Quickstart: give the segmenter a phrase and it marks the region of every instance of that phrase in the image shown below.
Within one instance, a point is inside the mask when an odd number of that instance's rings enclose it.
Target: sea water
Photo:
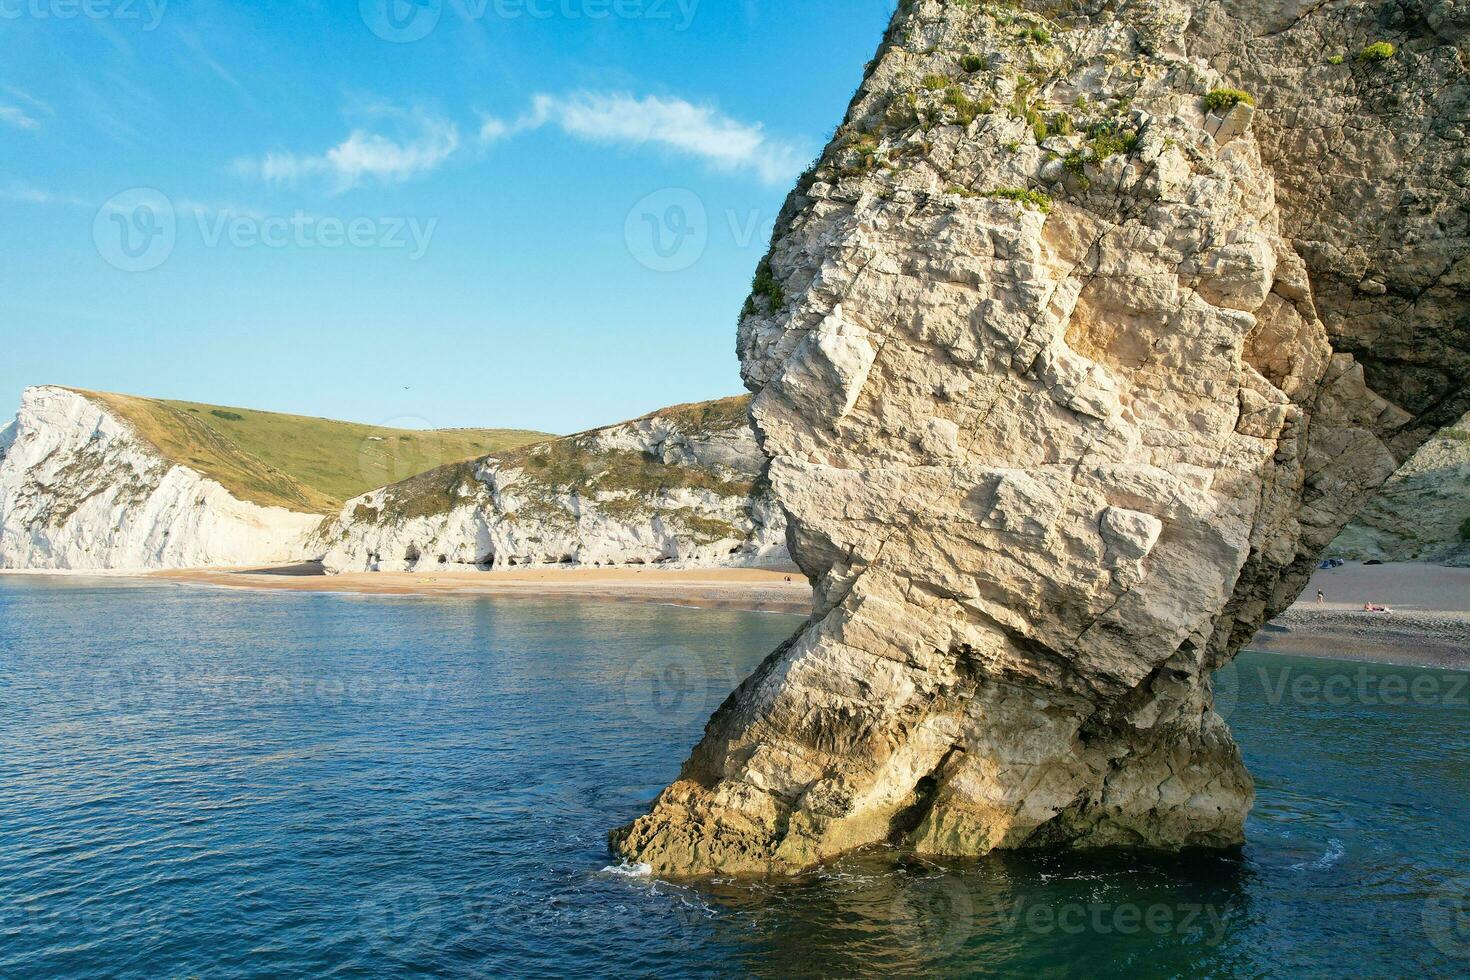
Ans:
[[[670,885],[612,861],[604,834],[639,814],[677,771],[712,709],[799,621],[798,617],[598,601],[368,597],[228,591],[157,583],[0,576],[0,977],[169,977],[617,975],[1339,976],[1452,976],[1470,973],[1470,709],[1465,674],[1247,653],[1220,678],[1220,701],[1257,781],[1258,800],[1239,853],[1184,855],[1014,853],[948,864],[872,850],[789,880]]]

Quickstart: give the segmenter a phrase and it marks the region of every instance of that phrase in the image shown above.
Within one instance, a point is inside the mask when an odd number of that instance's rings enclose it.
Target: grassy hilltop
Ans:
[[[754,495],[757,481],[715,472],[707,467],[670,464],[648,453],[597,448],[595,438],[606,431],[656,418],[671,422],[685,435],[704,436],[747,426],[752,395],[744,395],[703,402],[682,404],[656,410],[633,420],[493,453],[504,468],[521,468],[520,491],[544,502],[563,494],[627,493],[633,496],[622,501],[600,501],[598,505],[604,512],[651,513],[639,499],[675,489],[700,489],[731,497]],[[477,486],[473,461],[461,461],[425,471],[388,487],[380,510],[361,504],[353,516],[358,522],[398,522],[447,513],[474,493]],[[528,510],[548,516],[545,505],[531,504]]]
[[[126,419],[144,439],[168,459],[195,470],[220,483],[240,500],[307,513],[335,514],[347,499],[444,465],[524,446],[550,438],[549,434],[523,430],[486,429],[404,430],[240,408],[77,390]]]

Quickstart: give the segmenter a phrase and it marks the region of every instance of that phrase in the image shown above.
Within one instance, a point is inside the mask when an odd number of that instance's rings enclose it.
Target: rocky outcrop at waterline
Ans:
[[[763,475],[766,464],[748,420],[747,396],[667,408],[628,422],[442,468],[349,500],[337,519],[323,526],[318,538],[328,572],[492,568],[533,565],[709,567],[787,563],[784,518],[767,493]]]
[[[788,516],[793,556],[817,586],[813,618],[720,707],[680,775],[643,817],[612,835],[614,850],[667,876],[789,871],[877,841],[944,856],[1041,845],[1182,847],[1238,844],[1254,790],[1229,731],[1214,710],[1210,675],[1302,590],[1318,555],[1406,457],[1468,407],[1465,11],[1460,3],[1111,2],[992,4],[904,2],[835,139],[789,199],[741,320],[738,347],[774,494]]]

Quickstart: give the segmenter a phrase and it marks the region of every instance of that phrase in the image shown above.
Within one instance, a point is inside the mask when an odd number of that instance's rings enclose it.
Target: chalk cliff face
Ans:
[[[452,567],[493,568],[533,564],[709,566],[756,565],[787,560],[784,518],[767,494],[762,476],[766,463],[747,420],[748,399],[738,398],[662,410],[637,420],[434,471],[349,501],[337,520],[324,526],[319,536],[329,571],[395,571]]]
[[[611,835],[614,850],[667,876],[788,871],[876,841],[946,856],[1039,845],[1223,846],[1241,842],[1253,785],[1213,700],[1210,675],[1301,591],[1316,558],[1374,490],[1436,429],[1464,412],[1467,376],[1465,86],[1462,4],[1307,4],[1296,1],[967,4],[903,2],[834,142],[790,197],[740,323],[738,346],[775,497],[789,515],[793,556],[817,586],[814,617],[723,704],[679,776],[644,817]],[[1358,53],[1380,39],[1397,46],[1385,61]]]
[[[165,458],[138,436],[132,426],[100,403],[66,388],[35,387],[25,390],[16,420],[0,436],[0,568],[50,570],[135,570],[280,562],[304,557],[306,539],[323,518],[237,500],[218,483]]]
[[[676,567],[761,565],[787,562],[784,515],[771,498],[763,475],[766,465],[748,418],[748,397],[675,407],[627,423],[440,468],[357,497],[335,519],[242,500],[214,479],[178,462],[180,452],[165,453],[104,397],[54,386],[27,389],[15,421],[0,431],[0,569],[121,571],[299,561],[324,556],[329,571],[422,570],[450,566],[486,568],[531,564],[658,564]]]
[[[1330,553],[1343,558],[1438,562],[1461,566],[1470,565],[1470,415],[1443,431],[1420,449],[1393,477],[1333,543]]]

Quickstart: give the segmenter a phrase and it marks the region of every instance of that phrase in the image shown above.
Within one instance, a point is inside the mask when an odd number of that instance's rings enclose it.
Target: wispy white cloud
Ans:
[[[53,114],[53,109],[48,103],[22,90],[11,85],[0,83],[0,89],[13,101],[23,104],[29,113],[49,116]]]
[[[538,94],[518,120],[483,117],[477,134],[484,147],[524,132],[552,126],[575,138],[602,145],[651,146],[693,158],[724,172],[747,172],[770,184],[786,183],[801,171],[805,158],[799,145],[768,136],[760,124],[738,121],[711,107],[676,98],[582,91],[562,96]],[[453,121],[419,110],[408,111],[379,105],[366,109],[374,124],[355,129],[341,142],[315,155],[281,150],[235,161],[234,168],[239,174],[279,184],[321,179],[340,192],[367,182],[400,183],[436,170],[462,149],[459,128]]]
[[[57,204],[81,207],[95,207],[95,202],[89,202],[76,196],[51,192],[24,181],[16,180],[0,180],[0,201],[22,204],[45,205]]]
[[[0,84],[0,89],[6,96],[5,101],[0,101],[0,123],[24,130],[34,130],[40,127],[42,117],[52,116],[52,109],[47,103],[30,95],[22,90],[7,84]]]
[[[54,196],[38,187],[21,182],[0,183],[0,199],[17,203],[38,204],[52,203]]]
[[[390,117],[401,132],[391,135],[360,129],[354,130],[346,139],[317,155],[303,155],[287,152],[269,152],[261,158],[237,160],[234,167],[238,173],[280,183],[295,183],[307,179],[327,179],[337,191],[347,190],[367,180],[389,183],[403,182],[438,168],[455,153],[460,144],[458,127],[451,122],[426,113],[379,109],[378,114]]]
[[[75,72],[69,78],[74,91],[71,101],[72,111],[83,124],[90,126],[114,142],[131,147],[141,147],[145,139],[138,123],[146,120],[143,129],[162,118],[160,107],[150,94],[110,73],[109,77],[96,79],[95,85],[84,72]]]
[[[805,159],[798,145],[768,136],[760,124],[740,122],[709,106],[700,106],[679,98],[579,92],[563,96],[537,95],[528,112],[512,124],[496,118],[484,119],[480,132],[481,142],[490,143],[516,132],[553,125],[573,136],[601,144],[654,145],[699,159],[722,171],[750,171],[767,183],[784,183],[800,172]]]
[[[512,127],[498,119],[486,117],[482,122],[479,135],[482,143],[491,143],[503,138],[511,133]]]
[[[0,104],[0,122],[20,129],[33,130],[39,127],[39,121],[24,110],[16,106],[5,104]]]
[[[181,27],[175,29],[175,34],[197,63],[238,92],[243,94],[245,90],[234,74],[229,71],[215,56],[202,39],[191,30]]]

